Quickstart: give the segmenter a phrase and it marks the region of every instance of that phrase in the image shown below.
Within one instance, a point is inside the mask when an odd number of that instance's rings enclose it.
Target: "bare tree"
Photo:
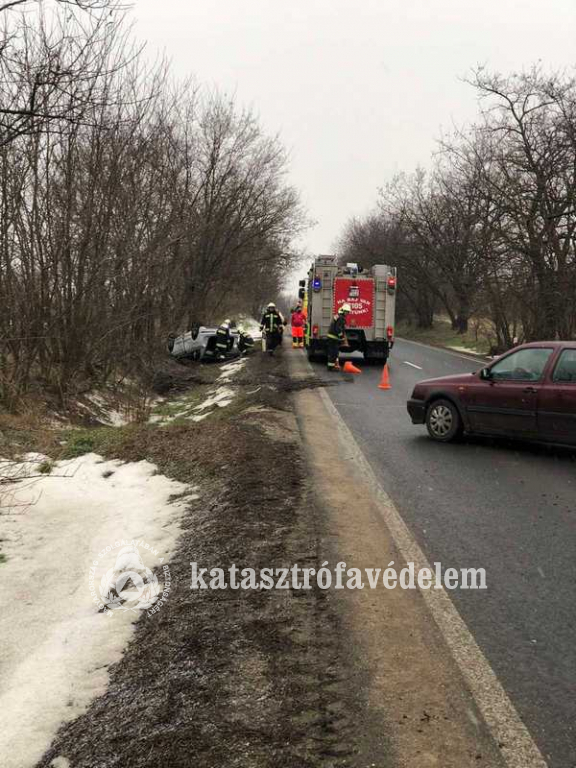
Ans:
[[[476,179],[463,176],[447,164],[438,163],[430,177],[420,171],[409,177],[403,176],[397,177],[381,194],[380,204],[385,210],[394,211],[412,235],[414,247],[413,252],[422,276],[443,305],[451,320],[453,328],[460,333],[466,333],[481,279],[482,265],[478,248],[478,233],[483,201],[477,190]]]
[[[509,272],[523,281],[524,329],[527,338],[568,338],[574,331],[575,260],[574,256],[576,219],[576,147],[574,140],[576,125],[574,105],[576,97],[576,81],[556,74],[546,75],[537,67],[526,73],[507,77],[477,72],[473,83],[486,104],[474,144],[489,143],[491,150],[490,162],[485,164],[482,180],[486,194],[490,196],[498,210],[498,239],[509,255]]]
[[[42,3],[24,1],[4,4],[0,11],[0,64],[0,147],[22,135],[37,133],[65,122],[80,123],[89,119],[90,106],[102,100],[102,88],[107,75],[126,65],[131,56],[129,46],[125,51],[116,44],[124,20],[123,7],[117,0],[92,0],[73,2],[59,0],[46,8]],[[12,11],[20,7],[24,10],[17,13]]]
[[[407,286],[406,298],[415,317],[424,317],[431,310],[427,295],[415,289],[424,283],[450,317],[455,330],[466,333],[469,319],[475,311],[492,320],[497,349],[509,347],[515,339],[571,338],[576,332],[576,78],[560,73],[546,73],[538,66],[526,72],[507,76],[477,70],[470,82],[478,93],[481,107],[479,122],[442,141],[429,175],[419,171],[410,176],[401,173],[380,192],[378,216],[347,228],[345,241],[347,249],[369,252],[372,239],[381,249],[387,228],[394,226],[404,230],[404,247],[397,250],[397,263],[403,267],[403,284]]]

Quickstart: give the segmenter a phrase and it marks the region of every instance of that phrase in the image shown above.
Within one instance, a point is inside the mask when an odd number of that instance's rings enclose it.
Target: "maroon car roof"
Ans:
[[[522,347],[555,347],[553,348],[563,347],[576,348],[576,340],[572,340],[570,341],[540,341],[527,343],[519,345],[517,348]]]

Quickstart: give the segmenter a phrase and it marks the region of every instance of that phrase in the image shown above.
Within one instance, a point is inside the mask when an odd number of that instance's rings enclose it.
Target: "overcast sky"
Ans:
[[[305,235],[304,244],[310,253],[329,252],[348,218],[368,212],[376,201],[377,190],[398,171],[427,165],[441,128],[472,120],[477,108],[473,89],[461,81],[477,63],[502,72],[512,72],[539,60],[553,68],[571,68],[576,62],[576,0],[133,0],[137,36],[148,41],[150,53],[165,49],[178,76],[195,75],[198,81],[235,93],[239,102],[254,107],[268,133],[279,133],[291,156],[291,178],[317,225]]]

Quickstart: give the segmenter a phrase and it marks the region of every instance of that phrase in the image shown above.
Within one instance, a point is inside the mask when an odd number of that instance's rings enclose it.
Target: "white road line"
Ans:
[[[420,591],[451,653],[479,708],[496,743],[501,745],[501,753],[508,768],[547,768],[546,762],[486,658],[445,590],[420,590]],[[327,393],[324,389],[318,389],[319,393],[329,411],[336,421],[345,455],[354,461],[371,486],[378,502],[379,511],[404,559],[408,562],[414,562],[415,571],[431,567],[392,501],[380,484],[356,440]]]
[[[419,366],[412,363],[408,361],[403,361],[404,363],[405,364],[414,368],[418,370],[423,370],[422,367]]]

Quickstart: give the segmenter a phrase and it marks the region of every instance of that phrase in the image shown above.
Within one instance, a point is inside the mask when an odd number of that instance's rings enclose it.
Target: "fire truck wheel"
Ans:
[[[379,366],[383,367],[387,362],[387,358],[365,357],[364,360],[365,364],[369,366]]]
[[[312,363],[322,362],[323,356],[309,349],[307,349],[307,353],[308,361]]]

